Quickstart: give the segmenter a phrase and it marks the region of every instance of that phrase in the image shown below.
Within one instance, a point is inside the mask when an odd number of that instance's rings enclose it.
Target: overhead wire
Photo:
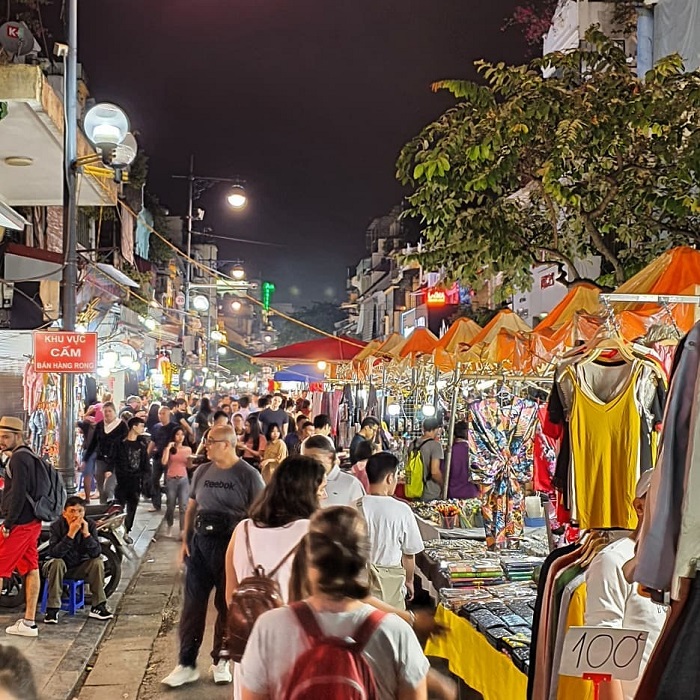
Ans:
[[[185,253],[147,222],[141,219],[142,225],[151,233],[173,250],[176,255],[208,274],[228,281],[237,282],[234,278],[219,271],[209,267]],[[365,344],[349,339],[341,339],[337,336],[293,317],[271,306],[268,311],[283,319],[320,335],[352,345],[362,349]],[[113,205],[122,207],[138,220],[138,215],[127,203],[117,199]],[[266,307],[263,302],[246,293],[243,298],[260,307]],[[98,177],[90,175],[108,195],[109,191]]]

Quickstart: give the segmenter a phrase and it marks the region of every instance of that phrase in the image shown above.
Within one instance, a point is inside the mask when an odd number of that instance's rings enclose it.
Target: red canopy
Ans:
[[[282,363],[315,363],[321,361],[332,363],[337,363],[350,361],[366,346],[366,342],[340,336],[331,338],[325,337],[315,340],[296,343],[253,356],[254,361],[262,362],[266,361]]]

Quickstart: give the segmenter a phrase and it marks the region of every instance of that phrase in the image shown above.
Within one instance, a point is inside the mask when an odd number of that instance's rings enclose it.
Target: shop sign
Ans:
[[[97,333],[90,333],[37,331],[33,333],[34,347],[34,364],[36,372],[63,373],[94,373],[97,368]]]
[[[624,629],[589,627],[572,627],[568,632],[564,642],[561,665],[559,671],[560,675],[594,679],[593,677],[605,680],[613,679],[630,681],[638,679],[640,667],[648,636],[648,632]]]
[[[443,289],[437,289],[433,288],[427,290],[426,300],[427,306],[442,306],[446,305],[447,301],[447,292]]]
[[[541,277],[540,286],[543,290],[554,286],[555,280],[554,273],[550,273]]]

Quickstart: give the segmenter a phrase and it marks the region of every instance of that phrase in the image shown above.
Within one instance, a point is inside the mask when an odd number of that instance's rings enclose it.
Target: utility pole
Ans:
[[[188,177],[188,203],[187,226],[187,252],[186,269],[185,292],[185,313],[183,316],[183,340],[187,333],[187,319],[190,306],[191,265],[192,247],[193,223],[194,193],[194,185],[195,181],[194,172],[194,155],[190,155],[190,167]]]
[[[77,105],[78,0],[68,0],[67,26],[68,30],[68,54],[64,62],[65,78],[64,171],[63,196],[63,249],[65,260],[62,281],[62,326],[64,331],[74,331],[76,323],[77,271],[77,243],[76,239],[77,217],[77,183],[76,162],[78,157],[77,148],[77,130],[78,126]],[[75,374],[63,373],[61,377],[61,404],[59,434],[59,448],[60,452],[59,467],[68,495],[76,493],[75,473]]]

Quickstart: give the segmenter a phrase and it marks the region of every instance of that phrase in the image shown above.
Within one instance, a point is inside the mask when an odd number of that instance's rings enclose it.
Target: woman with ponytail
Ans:
[[[361,515],[354,507],[339,506],[317,511],[311,518],[304,546],[309,594],[302,603],[324,636],[343,639],[352,638],[376,610],[364,601],[369,594],[366,572],[369,553],[369,544],[365,523]],[[282,697],[290,675],[294,672],[297,659],[312,648],[312,643],[293,606],[269,611],[258,618],[248,642],[241,666],[242,700],[271,700]],[[381,618],[361,651],[372,672],[379,700],[427,700],[426,676],[430,667],[409,624],[393,614],[386,614]]]

